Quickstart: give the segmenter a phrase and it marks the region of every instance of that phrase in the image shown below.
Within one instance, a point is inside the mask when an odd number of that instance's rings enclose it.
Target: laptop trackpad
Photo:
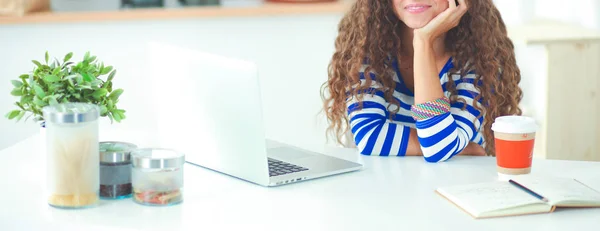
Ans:
[[[291,160],[304,158],[316,156],[316,155],[310,152],[294,148],[288,147],[277,147],[275,148],[271,148],[267,149],[267,152],[269,157],[285,159]]]

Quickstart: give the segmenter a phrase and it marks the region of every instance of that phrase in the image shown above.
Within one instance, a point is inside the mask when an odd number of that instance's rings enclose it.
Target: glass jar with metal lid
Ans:
[[[130,153],[138,147],[134,144],[122,142],[100,142],[100,197],[106,199],[119,199],[128,197],[132,195],[131,172],[131,158]]]
[[[43,111],[46,128],[47,195],[48,202],[51,206],[63,208],[77,208],[95,206],[99,200],[99,145],[98,138],[99,134],[98,127],[99,109],[96,105],[84,103],[64,103],[44,107]]]
[[[153,205],[160,206],[177,204],[183,202],[183,166],[185,162],[185,155],[178,151],[167,149],[157,149],[147,148],[134,150],[131,154],[132,160],[132,174],[133,198],[135,202],[145,205]]]

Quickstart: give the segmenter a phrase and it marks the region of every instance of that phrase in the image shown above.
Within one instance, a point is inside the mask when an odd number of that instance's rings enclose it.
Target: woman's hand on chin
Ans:
[[[455,0],[448,0],[449,4],[449,8],[444,11],[431,20],[428,24],[421,28],[414,30],[414,42],[424,42],[431,43],[438,37],[444,34],[450,30],[458,25],[462,17],[467,11],[468,7],[466,4],[465,0],[458,0],[459,4],[457,7]]]

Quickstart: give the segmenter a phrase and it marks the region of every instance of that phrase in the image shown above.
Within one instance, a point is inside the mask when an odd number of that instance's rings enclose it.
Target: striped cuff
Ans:
[[[411,108],[411,113],[413,118],[417,121],[424,120],[440,115],[450,112],[450,101],[447,97],[443,97],[435,100],[426,102],[421,104],[413,105]]]

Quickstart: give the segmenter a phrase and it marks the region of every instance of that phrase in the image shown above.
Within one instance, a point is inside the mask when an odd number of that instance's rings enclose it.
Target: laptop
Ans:
[[[285,144],[274,142],[275,147],[266,144],[271,142],[265,138],[257,65],[251,62],[189,49],[167,44],[149,43],[147,58],[149,62],[147,79],[152,82],[152,104],[159,108],[155,113],[157,121],[156,128],[161,147],[171,148],[185,153],[186,162],[263,186],[279,186],[359,170],[363,168],[361,164],[337,158]]]

